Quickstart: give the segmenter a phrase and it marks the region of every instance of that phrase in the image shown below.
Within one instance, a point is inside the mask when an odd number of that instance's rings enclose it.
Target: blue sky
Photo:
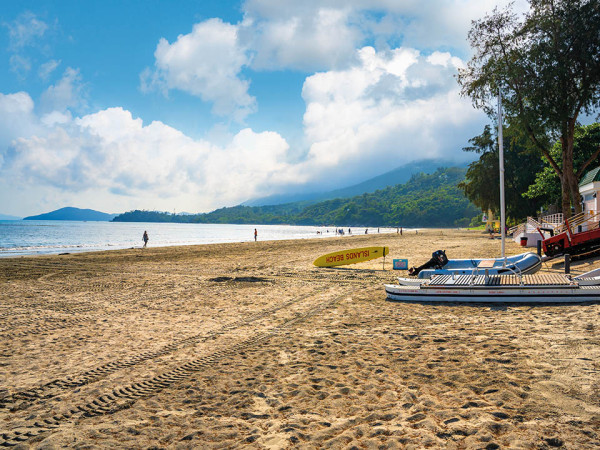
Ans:
[[[0,148],[0,213],[24,216],[67,206],[85,207],[116,213],[136,208],[201,212],[276,193],[326,190],[354,184],[414,160],[430,158],[465,160],[461,150],[469,139],[480,132],[487,119],[458,94],[455,74],[471,55],[465,38],[471,21],[507,1],[458,0],[331,0],[163,1],[4,1],[0,13]]]

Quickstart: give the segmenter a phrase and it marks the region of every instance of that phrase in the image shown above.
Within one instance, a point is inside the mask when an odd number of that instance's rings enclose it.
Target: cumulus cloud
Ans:
[[[68,67],[65,71],[61,79],[55,84],[48,87],[41,96],[40,105],[41,110],[46,113],[55,111],[64,112],[70,108],[77,109],[85,106],[85,101],[83,97],[84,86],[82,80],[79,70]]]
[[[192,139],[181,132],[157,120],[146,125],[124,108],[111,108],[76,118],[55,111],[40,118],[35,118],[33,102],[27,94],[19,93],[0,97],[0,113],[10,112],[16,123],[29,123],[29,129],[18,131],[0,156],[0,173],[3,179],[38,187],[48,187],[59,192],[103,192],[103,196],[113,196],[115,205],[128,203],[132,197],[141,202],[136,207],[152,207],[143,201],[151,201],[153,206],[162,205],[167,209],[179,203],[179,209],[189,209],[192,204],[199,210],[208,210],[227,204],[237,204],[253,196],[264,195],[269,189],[290,181],[285,174],[290,172],[286,160],[289,147],[283,138],[274,132],[257,133],[249,129],[242,129],[225,146],[217,146],[205,141]]]
[[[360,181],[411,161],[429,158],[451,158],[457,155],[473,127],[484,123],[485,117],[473,110],[469,102],[460,98],[453,76],[462,61],[448,54],[436,53],[427,56],[414,49],[402,48],[379,52],[371,47],[364,47],[357,52],[358,64],[346,70],[321,72],[307,78],[303,88],[303,96],[307,105],[304,117],[305,136],[311,145],[306,161],[294,168],[299,173],[312,173],[314,177],[326,177],[333,185],[338,184],[346,177],[352,180]],[[344,170],[331,170],[340,167]]]
[[[250,95],[248,75],[260,70],[293,70],[310,71],[301,91],[306,107],[303,119],[305,150],[291,149],[285,139],[274,131],[257,132],[247,127],[218,143],[192,138],[160,121],[145,123],[122,107],[109,108],[85,115],[85,86],[77,69],[70,68],[42,94],[36,106],[28,93],[0,94],[0,179],[5,183],[46,187],[60,198],[82,198],[90,193],[111,201],[117,211],[130,207],[201,211],[238,203],[250,198],[268,195],[299,184],[318,183],[322,189],[351,185],[416,159],[458,157],[467,139],[480,131],[486,119],[459,96],[454,75],[467,56],[463,51],[470,20],[480,16],[498,2],[490,0],[431,0],[425,9],[417,0],[396,1],[390,0],[307,0],[299,3],[286,0],[247,0],[243,5],[244,21],[232,25],[215,18],[196,24],[190,33],[180,35],[173,43],[161,38],[156,47],[154,66],[145,70],[140,77],[142,91],[156,90],[166,95],[173,90],[186,92],[212,104],[214,113],[241,121],[257,109],[256,99]],[[16,50],[32,45],[48,31],[31,17],[29,34],[18,27],[13,28],[11,68],[22,73],[30,72],[32,61]],[[46,59],[38,73],[43,80],[55,72],[60,62]]]
[[[468,138],[478,132],[486,121],[485,117],[473,110],[469,102],[459,97],[458,88],[453,77],[463,61],[448,52],[425,53],[411,48],[380,50],[367,46],[356,51],[351,66],[345,69],[320,72],[306,78],[302,92],[307,107],[303,118],[306,155],[299,160],[283,137],[272,131],[258,132],[246,127],[219,145],[203,140],[193,139],[176,129],[158,121],[147,124],[123,108],[111,108],[78,117],[72,117],[72,85],[78,81],[78,71],[67,70],[62,80],[46,92],[44,113],[37,117],[32,99],[25,92],[0,96],[0,115],[10,117],[11,122],[0,124],[0,133],[8,144],[2,155],[1,177],[51,187],[61,192],[104,192],[103,196],[115,198],[115,205],[137,201],[136,207],[188,210],[196,211],[237,204],[247,199],[264,196],[307,183],[319,183],[322,189],[354,184],[414,160],[429,158],[455,159]]]
[[[0,158],[4,159],[9,151],[9,144],[15,139],[23,136],[27,137],[38,132],[40,129],[38,121],[34,111],[34,102],[27,92],[19,92],[12,94],[4,94],[0,93],[0,123]]]
[[[355,46],[363,40],[363,34],[360,29],[349,21],[352,10],[348,8],[337,8],[321,7],[295,2],[284,15],[279,8],[258,8],[253,4],[247,4],[247,17],[240,27],[243,38],[249,42],[255,54],[252,67],[259,70],[270,69],[295,69],[309,71],[328,68],[345,66],[354,55]]]
[[[252,66],[257,69],[296,69],[308,71],[338,69],[352,63],[355,49],[370,40],[379,48],[392,48],[399,44],[405,47],[423,49],[441,48],[468,51],[468,44],[465,38],[473,20],[481,17],[495,7],[508,5],[512,0],[428,0],[426,4],[419,0],[347,0],[343,2],[336,0],[308,0],[301,2],[290,0],[247,0],[243,6],[245,18],[241,25],[241,32],[252,48],[255,56]],[[526,11],[527,0],[516,0],[515,11]]]
[[[461,53],[464,57],[468,52],[467,33],[473,19],[480,17],[493,7],[508,4],[510,0],[428,0],[426,7],[418,0],[395,1],[387,0],[308,0],[301,2],[289,0],[246,0],[243,4],[244,19],[238,24],[225,23],[220,19],[211,19],[195,24],[191,33],[179,36],[173,44],[162,38],[156,47],[154,68],[145,68],[140,77],[142,91],[158,90],[165,94],[174,89],[186,92],[212,104],[214,113],[221,116],[229,116],[240,122],[257,110],[256,99],[248,93],[250,82],[246,77],[251,71],[294,70],[310,72],[348,69],[356,63],[356,49],[370,42],[378,50],[392,49],[399,46],[426,51],[436,48]],[[527,0],[517,0],[517,10],[524,9]]]
[[[230,115],[240,121],[255,110],[255,98],[248,94],[249,83],[241,74],[242,70],[250,61],[245,48],[238,38],[238,27],[224,22],[219,19],[211,19],[194,25],[191,33],[178,36],[177,40],[171,44],[163,37],[159,42],[155,51],[155,70],[147,69],[141,75],[142,90],[158,89],[166,94],[168,90],[175,89],[187,92],[213,104],[213,112],[218,115]]]

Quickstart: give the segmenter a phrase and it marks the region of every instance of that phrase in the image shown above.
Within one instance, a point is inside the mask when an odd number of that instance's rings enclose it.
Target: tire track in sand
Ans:
[[[137,400],[151,396],[189,377],[195,373],[213,367],[226,358],[265,343],[282,331],[290,328],[330,308],[348,294],[344,293],[333,298],[322,302],[268,330],[256,332],[251,336],[229,347],[179,365],[148,380],[134,382],[125,386],[114,388],[110,394],[101,395],[85,404],[72,407],[66,412],[50,412],[47,418],[27,423],[17,429],[1,433],[0,446],[9,447],[18,445],[57,429],[64,423],[71,420],[110,414],[129,408],[135,404]],[[300,300],[297,298],[285,303],[294,303]],[[267,310],[256,315],[268,315]],[[307,298],[309,294],[299,298]],[[278,305],[280,310],[284,305]]]

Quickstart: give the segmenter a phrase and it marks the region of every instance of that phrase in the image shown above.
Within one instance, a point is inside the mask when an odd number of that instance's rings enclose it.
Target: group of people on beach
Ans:
[[[142,239],[144,243],[143,248],[147,247],[147,244],[149,240],[148,232],[145,230],[143,234]],[[340,228],[341,229],[336,229],[335,231],[337,235],[345,235],[344,230]],[[257,239],[258,234],[257,229],[254,229],[254,239],[256,243]],[[398,228],[397,231],[398,233],[398,230],[401,235],[402,233],[402,228]],[[348,234],[351,235],[352,233],[351,228],[348,229]],[[368,229],[369,228],[365,229],[365,234],[368,234]],[[317,230],[317,234],[321,234],[321,232]],[[378,234],[379,232],[379,227],[378,229]],[[327,230],[328,234],[329,230]]]
[[[143,248],[146,248],[149,240],[149,237],[146,229],[143,234],[142,239],[144,243]],[[257,229],[254,229],[254,240],[257,241],[257,238],[258,234]]]

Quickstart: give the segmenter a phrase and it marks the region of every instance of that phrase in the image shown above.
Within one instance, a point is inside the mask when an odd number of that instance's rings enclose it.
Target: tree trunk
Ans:
[[[562,135],[560,139],[562,150],[562,176],[560,177],[561,183],[561,207],[565,218],[571,217],[571,206],[574,210],[574,214],[582,213],[582,206],[580,200],[578,181],[577,177],[575,173],[573,164],[574,160],[574,137],[575,119],[569,119],[563,126]]]
[[[579,186],[579,180],[573,167],[574,159],[574,143],[575,121],[574,119],[569,119],[567,127],[567,134],[565,139],[566,145],[563,149],[563,154],[567,154],[567,163],[570,167],[568,169],[568,186],[571,199],[571,203],[574,208],[574,213],[578,214],[582,212],[582,204],[580,199]]]
[[[568,177],[564,169],[563,168],[563,173],[560,177],[561,183],[561,209],[565,219],[571,217],[571,198]]]

